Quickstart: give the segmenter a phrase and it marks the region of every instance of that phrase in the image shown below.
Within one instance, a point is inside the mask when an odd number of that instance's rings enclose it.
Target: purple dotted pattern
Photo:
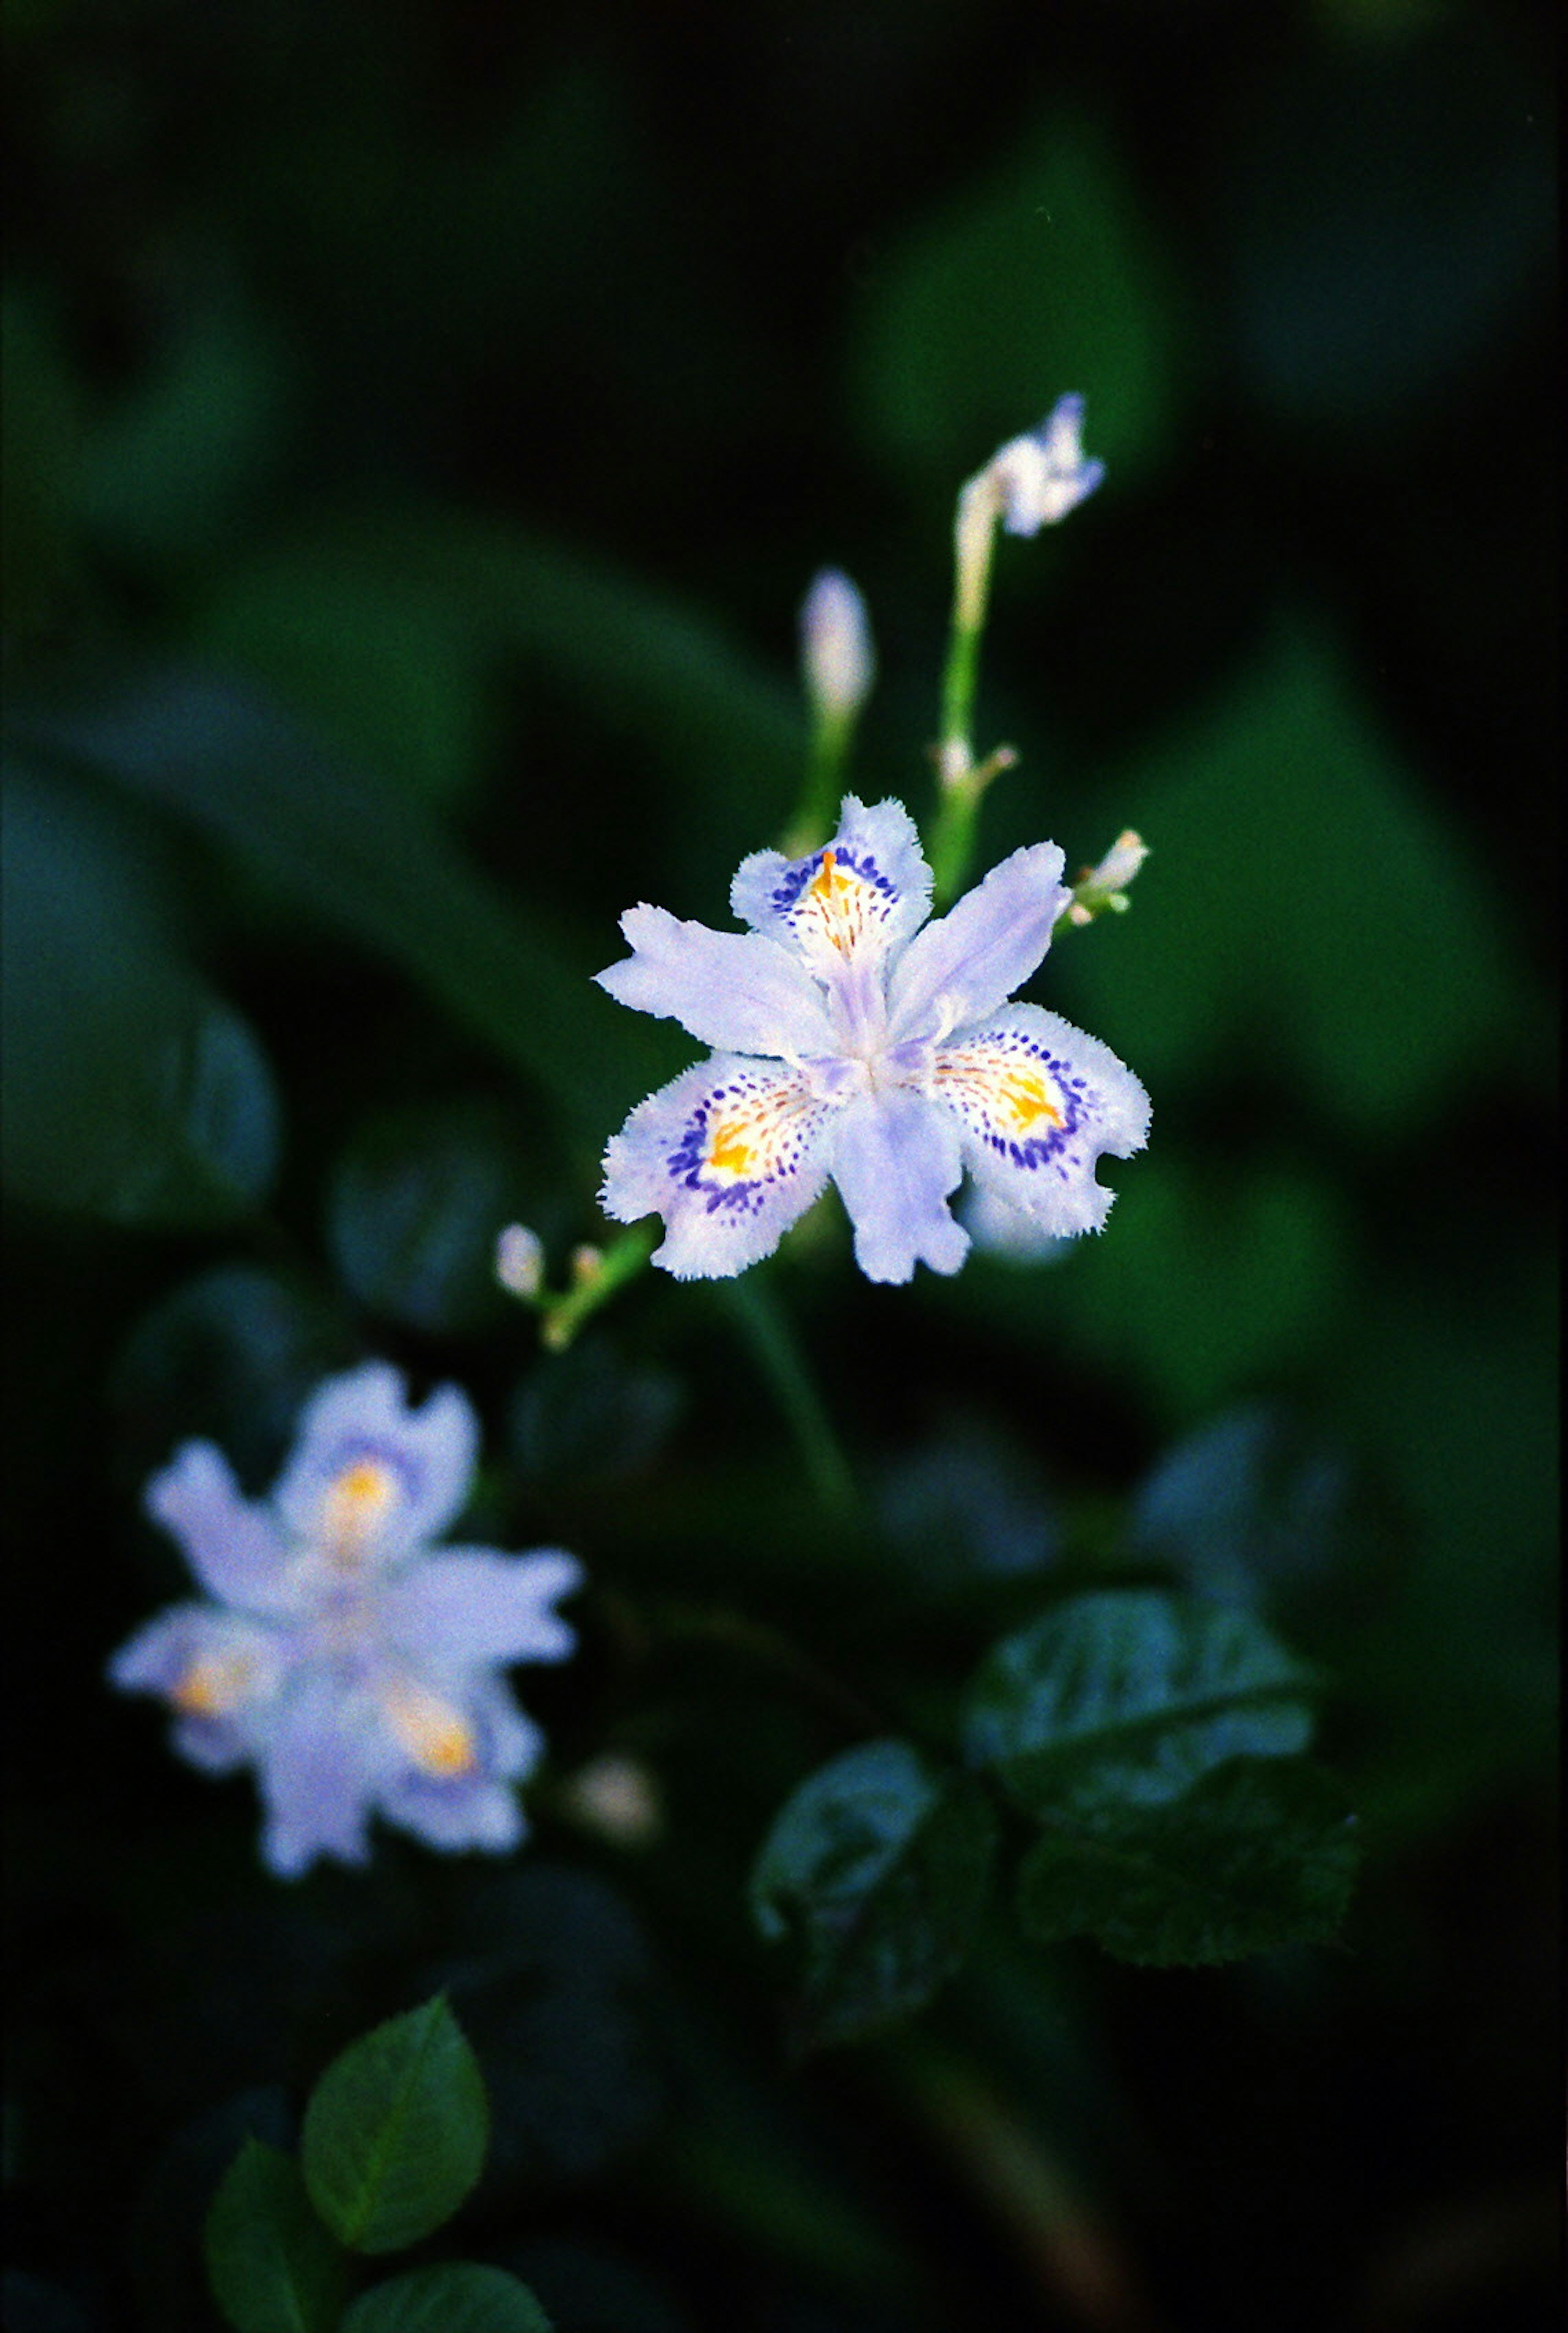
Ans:
[[[1070,1063],[1020,1031],[996,1031],[962,1047],[938,1050],[937,1090],[991,1150],[1018,1167],[1034,1172],[1053,1165],[1060,1180],[1070,1183],[1084,1165],[1081,1154],[1073,1147],[1075,1136],[1093,1123],[1096,1107],[1085,1079]],[[1046,1071],[1061,1096],[1065,1110],[1065,1122],[1039,1136],[1013,1137],[999,1130],[993,1116],[989,1089],[1001,1066],[996,1057],[1019,1056]],[[973,1068],[966,1068],[983,1046],[984,1053]]]
[[[717,1088],[697,1103],[665,1165],[672,1181],[686,1190],[706,1195],[707,1214],[756,1215],[765,1206],[769,1191],[796,1176],[805,1163],[805,1138],[822,1112],[808,1106],[780,1109],[780,1104],[797,1099],[798,1089],[742,1077]],[[738,1112],[746,1134],[770,1159],[765,1173],[722,1183],[709,1180],[708,1152],[714,1127]],[[774,1106],[770,1115],[765,1108],[769,1099]]]

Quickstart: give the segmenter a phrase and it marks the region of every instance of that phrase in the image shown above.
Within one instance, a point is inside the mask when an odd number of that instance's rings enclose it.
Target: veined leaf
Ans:
[[[1021,1924],[1042,1944],[1090,1933],[1118,1958],[1147,1965],[1208,1965],[1289,1944],[1322,1942],[1335,1933],[1344,1915],[1359,1852],[1352,1815],[1335,1782],[1304,1761],[1246,1758],[1219,1765],[1174,1804],[1103,1805],[1051,1823],[1020,1867],[1018,1898]]]
[[[968,1778],[941,1773],[906,1742],[890,1739],[866,1743],[816,1771],[786,1802],[760,1853],[751,1881],[751,1900],[757,1925],[770,1939],[794,1934],[803,1956],[800,2040],[807,2047],[860,2039],[921,2009],[963,1961],[984,1906],[995,1842],[995,1819],[984,1792]]]
[[[488,2139],[488,2112],[484,2085],[473,2052],[443,1998],[438,1996],[419,2008],[388,2021],[341,2052],[319,2080],[308,2104],[302,2130],[302,2163],[310,2195],[318,2212],[342,2242],[374,2254],[413,2243],[448,2220],[478,2179]]]
[[[1152,1589],[1095,1592],[1073,1599],[993,1647],[970,1687],[964,1728],[971,1762],[994,1769],[1018,1803],[1038,1816],[1148,1807],[1177,1800],[1210,1769],[1239,1756],[1278,1757],[1303,1749],[1311,1736],[1310,1674],[1249,1614]]]

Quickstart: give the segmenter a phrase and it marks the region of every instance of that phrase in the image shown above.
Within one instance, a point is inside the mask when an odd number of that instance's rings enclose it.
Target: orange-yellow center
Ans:
[[[1003,1088],[1003,1098],[1012,1111],[1016,1124],[1021,1130],[1032,1124],[1034,1118],[1043,1116],[1058,1128],[1063,1123],[1062,1115],[1048,1097],[1042,1080],[1036,1077],[1018,1077],[1009,1080]]]
[[[399,1484],[391,1469],[374,1460],[360,1460],[344,1468],[332,1483],[324,1501],[323,1527],[326,1539],[338,1551],[351,1555],[360,1551],[396,1501]]]
[[[423,1771],[438,1780],[457,1779],[475,1771],[477,1762],[473,1733],[457,1711],[432,1692],[404,1680],[387,1686],[381,1695],[382,1707],[394,1738]]]
[[[755,1154],[753,1147],[742,1138],[745,1129],[741,1121],[731,1119],[715,1129],[707,1164],[709,1167],[744,1176],[750,1172]]]
[[[253,1663],[245,1654],[232,1653],[195,1660],[173,1686],[169,1697],[175,1707],[188,1715],[216,1716],[226,1714],[245,1698],[253,1673]]]

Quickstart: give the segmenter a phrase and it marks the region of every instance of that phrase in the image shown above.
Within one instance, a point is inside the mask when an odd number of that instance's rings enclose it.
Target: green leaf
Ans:
[[[341,2333],[551,2333],[551,2323],[528,2287],[499,2268],[471,2263],[427,2267],[379,2285],[360,2296],[342,2319]]]
[[[496,1239],[505,1224],[524,1212],[521,1163],[494,1112],[460,1103],[438,1109],[418,1108],[385,1112],[362,1126],[332,1171],[328,1196],[328,1241],[340,1274],[357,1300],[384,1317],[425,1331],[467,1332],[507,1307],[494,1273]]]
[[[1350,1222],[1341,1192],[1324,1173],[1283,1160],[1180,1152],[1159,1138],[1162,1085],[1157,1083],[1155,1148],[1101,1175],[1119,1192],[1107,1235],[1063,1243],[1046,1264],[979,1255],[951,1281],[935,1282],[920,1294],[924,1304],[1009,1336],[1134,1382],[1169,1427],[1192,1425],[1265,1379],[1333,1358],[1339,1338],[1354,1332],[1348,1316],[1355,1297]],[[1130,919],[1113,931],[1083,936],[1090,946],[1137,947],[1140,927]],[[1111,1027],[1087,1006],[1059,997],[1073,1019],[1115,1043]],[[1134,1032],[1118,1048],[1141,1070]]]
[[[266,701],[199,673],[165,671],[72,715],[33,715],[25,732],[37,748],[88,765],[210,835],[277,892],[396,962],[482,1037],[546,1087],[569,1125],[591,1130],[594,1140],[678,1061],[679,1046],[611,1003],[553,942],[533,931],[463,859],[420,805],[335,758]]]
[[[1367,1583],[1378,1574],[1378,1542],[1361,1483],[1344,1447],[1281,1408],[1252,1403],[1210,1417],[1165,1453],[1135,1496],[1129,1518],[1127,1544],[1134,1559],[1167,1569],[1197,1595],[1283,1620],[1336,1585],[1355,1595],[1364,1618]]]
[[[968,1691],[964,1727],[967,1752],[974,1763],[994,1769],[1017,1802],[1036,1815],[1150,1807],[1178,1798],[1211,1768],[1238,1756],[1277,1757],[1302,1750],[1311,1737],[1310,1675],[1251,1615],[1153,1589],[1093,1592],[1073,1599],[992,1648]]]
[[[275,692],[282,702],[321,726],[369,770],[387,775],[438,811],[464,796],[477,778],[495,728],[494,686],[474,627],[453,593],[428,575],[387,573],[313,537],[307,543],[275,546],[242,567],[226,571],[197,619],[192,644],[220,665],[233,664]]]
[[[1041,1944],[1090,1933],[1120,1960],[1157,1966],[1211,1964],[1292,1944],[1322,1942],[1333,1935],[1343,1919],[1359,1855],[1352,1815],[1336,1783],[1306,1762],[1240,1759],[1217,1768],[1172,1805],[1102,1805],[1052,1822],[1020,1867],[1018,1905],[1023,1927]]]
[[[1496,935],[1501,926],[1452,838],[1380,733],[1334,648],[1305,629],[1288,629],[1217,705],[1123,773],[1105,776],[1104,792],[1153,847],[1125,927],[1062,955],[1055,1001],[1122,1051],[1154,1092],[1190,1093],[1204,1079],[1234,1079],[1238,1060],[1292,1083],[1329,1121],[1355,1134],[1389,1135],[1447,1105],[1479,1060],[1493,1060],[1523,1019],[1516,979]]]
[[[267,1067],[249,1027],[198,982],[168,937],[168,915],[140,834],[120,822],[82,786],[14,763],[5,773],[3,857],[4,1034],[6,1081],[3,1160],[7,1188],[37,1205],[74,1209],[124,1224],[179,1225],[220,1223],[252,1207],[268,1190],[278,1159],[278,1109]]]
[[[302,2164],[312,2201],[334,2233],[355,2249],[373,2254],[413,2243],[448,2220],[478,2180],[488,2138],[488,2109],[478,2064],[443,1997],[438,1995],[426,2004],[383,2024],[346,2050],[322,2074],[307,2106],[302,2134]]]
[[[285,452],[298,370],[286,343],[262,314],[241,299],[226,294],[185,312],[129,389],[100,415],[84,441],[81,495],[82,519],[117,553],[158,568],[186,563],[219,549],[265,491]]]
[[[995,1819],[988,1800],[972,1781],[932,1767],[909,1743],[888,1738],[852,1750],[812,1774],[785,1803],[759,1854],[751,1882],[751,1905],[760,1931],[772,1940],[794,1934],[804,1957],[798,2037],[803,2048],[859,2040],[922,2009],[967,1955],[983,1910],[995,1845]]]
[[[1163,448],[1174,418],[1179,359],[1171,280],[1105,129],[1087,119],[1063,117],[1007,159],[984,184],[921,228],[880,270],[856,350],[856,382],[867,438],[919,480],[923,493],[939,485],[947,497],[1005,440],[1037,424],[1062,391],[1087,394],[1086,445],[1122,475]]]
[[[207,2216],[205,2236],[207,2263],[214,2298],[236,2333],[333,2333],[346,2296],[349,2263],[312,2209],[299,2166],[290,2155],[249,2136],[224,2178]]]
[[[638,575],[550,541],[458,510],[433,507],[373,514],[342,528],[334,543],[337,557],[380,578],[383,588],[434,590],[487,651],[542,672],[574,700],[595,732],[647,747],[679,792],[681,866],[694,898],[726,897],[735,862],[786,817],[799,785],[806,748],[806,726],[799,692],[706,617]]]

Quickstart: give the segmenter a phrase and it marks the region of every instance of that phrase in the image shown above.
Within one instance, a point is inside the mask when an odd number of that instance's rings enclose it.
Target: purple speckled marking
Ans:
[[[761,1175],[719,1184],[707,1179],[711,1126],[726,1100],[742,1105],[770,1090],[762,1083],[741,1080],[716,1089],[697,1104],[666,1164],[672,1179],[684,1188],[706,1195],[705,1213],[741,1215],[758,1214],[765,1205],[768,1190],[794,1176],[802,1166],[799,1136],[787,1134],[773,1154],[774,1163]]]
[[[797,904],[802,895],[820,871],[826,850],[832,849],[835,867],[853,873],[883,895],[890,907],[898,901],[895,885],[880,870],[871,851],[831,845],[788,869],[771,898],[771,904],[780,915],[787,915]]]
[[[1082,1167],[1082,1160],[1071,1147],[1074,1138],[1094,1119],[1094,1105],[1086,1081],[1067,1061],[1057,1057],[1021,1032],[1002,1030],[979,1041],[1000,1054],[1021,1055],[1047,1071],[1063,1099],[1065,1121],[1042,1136],[1011,1137],[996,1129],[989,1109],[973,1090],[981,1080],[961,1068],[966,1047],[954,1047],[948,1056],[955,1065],[952,1073],[938,1081],[938,1090],[991,1150],[1015,1166],[1031,1172],[1053,1165],[1058,1177],[1065,1183],[1073,1179],[1070,1168]]]

